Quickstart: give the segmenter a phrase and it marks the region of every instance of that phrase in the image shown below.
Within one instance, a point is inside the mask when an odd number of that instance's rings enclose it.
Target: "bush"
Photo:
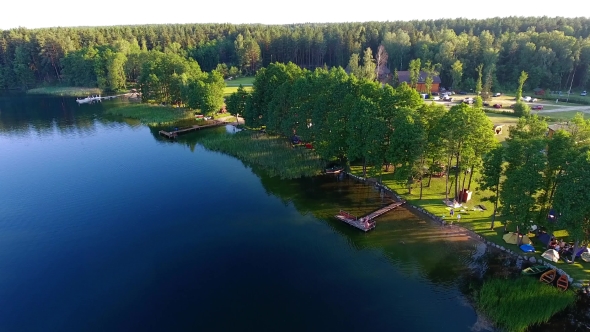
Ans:
[[[518,101],[514,106],[514,114],[519,117],[524,116],[530,115],[531,109],[527,104],[521,101]]]

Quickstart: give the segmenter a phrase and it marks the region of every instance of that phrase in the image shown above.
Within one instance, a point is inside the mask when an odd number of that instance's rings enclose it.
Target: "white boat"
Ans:
[[[91,103],[99,101],[101,101],[102,97],[99,95],[97,96],[89,96],[85,98],[77,98],[76,101],[78,104]]]

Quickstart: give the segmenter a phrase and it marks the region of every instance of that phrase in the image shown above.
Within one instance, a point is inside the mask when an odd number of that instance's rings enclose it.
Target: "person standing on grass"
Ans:
[[[460,214],[457,214],[457,218],[458,222],[460,222],[461,216]]]

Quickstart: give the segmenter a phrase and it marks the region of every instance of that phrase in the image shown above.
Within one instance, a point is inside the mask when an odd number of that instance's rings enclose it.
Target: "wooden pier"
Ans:
[[[396,202],[381,208],[366,215],[359,218],[342,210],[335,216],[338,219],[365,232],[374,229],[376,226],[376,222],[374,219],[400,206],[406,202],[401,200],[400,202]]]
[[[170,139],[176,138],[178,135],[198,130],[205,128],[215,127],[232,123],[232,122],[221,121],[217,120],[210,120],[214,123],[210,123],[205,125],[194,125],[190,127],[186,128],[182,128],[177,130],[171,131],[167,131],[161,130],[160,129],[159,134],[166,137]]]

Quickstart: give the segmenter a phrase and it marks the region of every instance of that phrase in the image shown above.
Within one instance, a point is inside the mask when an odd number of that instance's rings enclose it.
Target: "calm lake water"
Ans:
[[[482,245],[461,237],[450,237],[444,230],[400,208],[380,218],[375,230],[366,234],[332,218],[342,208],[358,214],[369,212],[389,201],[372,187],[333,176],[287,181],[272,178],[230,156],[206,150],[198,144],[199,135],[225,135],[224,127],[183,136],[175,143],[158,138],[157,129],[101,114],[108,103],[77,106],[73,98],[0,96],[0,314],[0,331],[318,331],[469,331],[477,327],[478,316],[459,289],[463,275],[473,267],[474,257],[482,253]]]

